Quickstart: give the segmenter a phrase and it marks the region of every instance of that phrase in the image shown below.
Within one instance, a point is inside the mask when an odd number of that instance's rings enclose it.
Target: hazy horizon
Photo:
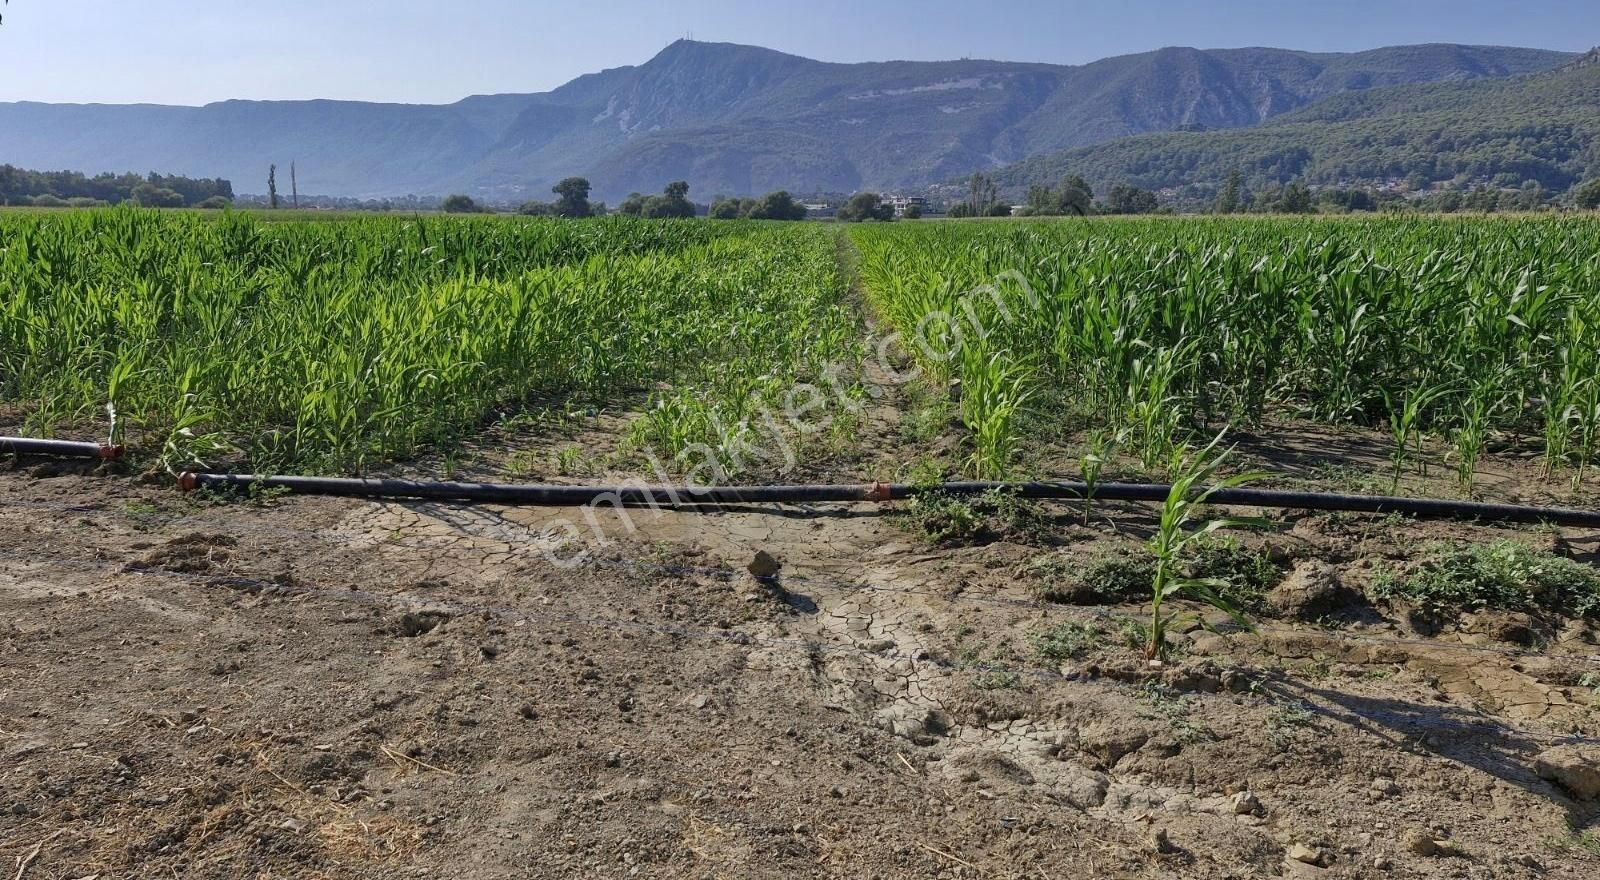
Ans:
[[[444,105],[474,94],[543,92],[590,72],[643,63],[678,38],[757,45],[822,61],[949,60],[963,57],[1073,65],[1175,45],[1215,48],[1263,46],[1318,52],[1346,52],[1417,43],[1458,43],[1583,51],[1600,42],[1600,4],[1562,0],[1539,3],[1422,0],[1399,7],[1373,0],[1295,5],[1248,0],[1219,4],[1148,0],[1118,4],[1016,0],[991,4],[980,13],[951,0],[885,0],[868,8],[835,0],[796,5],[694,1],[672,5],[626,2],[571,9],[560,3],[466,0],[447,9],[417,0],[399,0],[375,11],[370,5],[282,0],[267,11],[238,4],[159,0],[131,4],[97,0],[14,0],[0,26],[0,101],[200,105],[225,100],[347,100]]]

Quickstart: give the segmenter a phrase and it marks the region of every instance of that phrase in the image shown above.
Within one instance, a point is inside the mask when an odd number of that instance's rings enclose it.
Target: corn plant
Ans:
[[[1132,444],[1146,472],[1155,472],[1179,447],[1178,436],[1182,423],[1181,400],[1174,390],[1184,363],[1197,347],[1191,340],[1174,347],[1163,348],[1133,362],[1126,389],[1123,425],[1127,425]]]
[[[975,450],[971,458],[973,471],[981,478],[1000,479],[1008,476],[1019,442],[1014,426],[1018,414],[1031,394],[1025,386],[1029,372],[1007,352],[996,352],[985,356],[979,347],[973,345],[963,352],[962,419],[972,433]]]
[[[1126,431],[1113,431],[1101,429],[1090,433],[1088,447],[1079,460],[1080,475],[1085,486],[1083,516],[1083,523],[1086,527],[1090,521],[1095,494],[1105,465],[1113,459],[1126,436]]]
[[[1392,395],[1385,391],[1385,399],[1390,412],[1389,421],[1390,434],[1394,444],[1390,455],[1392,467],[1390,493],[1397,493],[1405,466],[1412,455],[1411,443],[1414,438],[1417,442],[1416,454],[1422,454],[1420,425],[1423,415],[1434,402],[1452,392],[1451,387],[1442,383],[1414,388],[1403,395],[1397,405]]]
[[[1222,595],[1227,583],[1219,579],[1185,577],[1180,562],[1184,550],[1193,542],[1222,529],[1264,526],[1267,521],[1257,518],[1223,517],[1198,522],[1206,501],[1216,492],[1263,479],[1266,474],[1248,473],[1219,478],[1218,473],[1230,451],[1217,449],[1225,434],[1219,434],[1204,449],[1186,451],[1180,457],[1168,495],[1162,506],[1158,528],[1147,544],[1155,562],[1146,656],[1152,660],[1165,660],[1168,652],[1166,635],[1171,619],[1164,612],[1164,603],[1170,599],[1187,596],[1223,611],[1243,626],[1250,625],[1240,609]]]
[[[1459,485],[1463,493],[1470,494],[1472,490],[1478,463],[1487,441],[1491,419],[1502,404],[1497,395],[1504,393],[1501,386],[1491,378],[1480,379],[1460,404],[1458,427],[1454,431],[1454,452],[1456,459]]]

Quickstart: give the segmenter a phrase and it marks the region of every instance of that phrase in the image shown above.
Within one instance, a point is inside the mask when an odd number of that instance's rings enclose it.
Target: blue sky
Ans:
[[[1210,48],[1261,45],[1324,51],[1345,51],[1416,42],[1462,42],[1582,50],[1600,42],[1600,0],[1324,0],[1124,0],[968,0],[814,0],[782,2],[720,0],[544,2],[536,0],[255,0],[11,0],[0,28],[0,100],[199,103],[228,98],[331,98],[444,103],[474,93],[547,90],[587,71],[643,62],[675,38],[692,33],[696,39],[750,43],[829,61],[979,57],[1074,64],[1173,44]]]

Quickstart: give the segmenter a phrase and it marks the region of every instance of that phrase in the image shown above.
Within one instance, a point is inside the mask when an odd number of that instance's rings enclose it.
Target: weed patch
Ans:
[[[1315,715],[1306,705],[1298,703],[1275,705],[1269,714],[1265,730],[1268,738],[1279,751],[1286,751],[1292,746],[1298,731],[1314,727]]]
[[[1036,656],[1041,660],[1052,661],[1076,659],[1104,642],[1105,634],[1098,626],[1077,622],[1068,622],[1029,634],[1029,638]]]
[[[955,546],[1004,540],[1035,542],[1041,540],[1047,532],[1047,522],[1036,503],[1004,491],[992,490],[976,496],[958,497],[936,491],[922,491],[912,498],[904,521],[910,529],[936,545]]]
[[[1183,549],[1178,561],[1179,570],[1185,578],[1210,581],[1218,584],[1216,592],[1234,606],[1246,611],[1257,612],[1264,606],[1265,596],[1282,578],[1284,571],[1264,550],[1247,548],[1230,536],[1207,535],[1196,539]],[[1144,554],[1114,553],[1091,560],[1081,573],[1073,573],[1065,561],[1041,560],[1030,567],[1028,572],[1041,580],[1035,594],[1048,601],[1072,602],[1081,599],[1105,602],[1141,601],[1148,598],[1156,572],[1156,560]]]
[[[1173,691],[1157,682],[1150,681],[1143,686],[1140,697],[1142,702],[1151,710],[1153,716],[1165,720],[1180,743],[1189,744],[1216,739],[1215,734],[1188,717],[1193,705],[1193,698]]]
[[[1439,617],[1488,609],[1525,612],[1552,611],[1575,617],[1600,617],[1600,574],[1591,567],[1507,540],[1487,544],[1446,546],[1435,549],[1428,557],[1408,571],[1390,570],[1381,573],[1370,589],[1374,598],[1385,601],[1413,602],[1426,616]]]

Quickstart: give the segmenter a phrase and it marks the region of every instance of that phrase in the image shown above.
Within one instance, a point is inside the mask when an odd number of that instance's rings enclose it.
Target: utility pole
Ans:
[[[299,209],[297,179],[295,163],[292,159],[291,164],[291,177],[292,197],[293,207],[297,210]]]

